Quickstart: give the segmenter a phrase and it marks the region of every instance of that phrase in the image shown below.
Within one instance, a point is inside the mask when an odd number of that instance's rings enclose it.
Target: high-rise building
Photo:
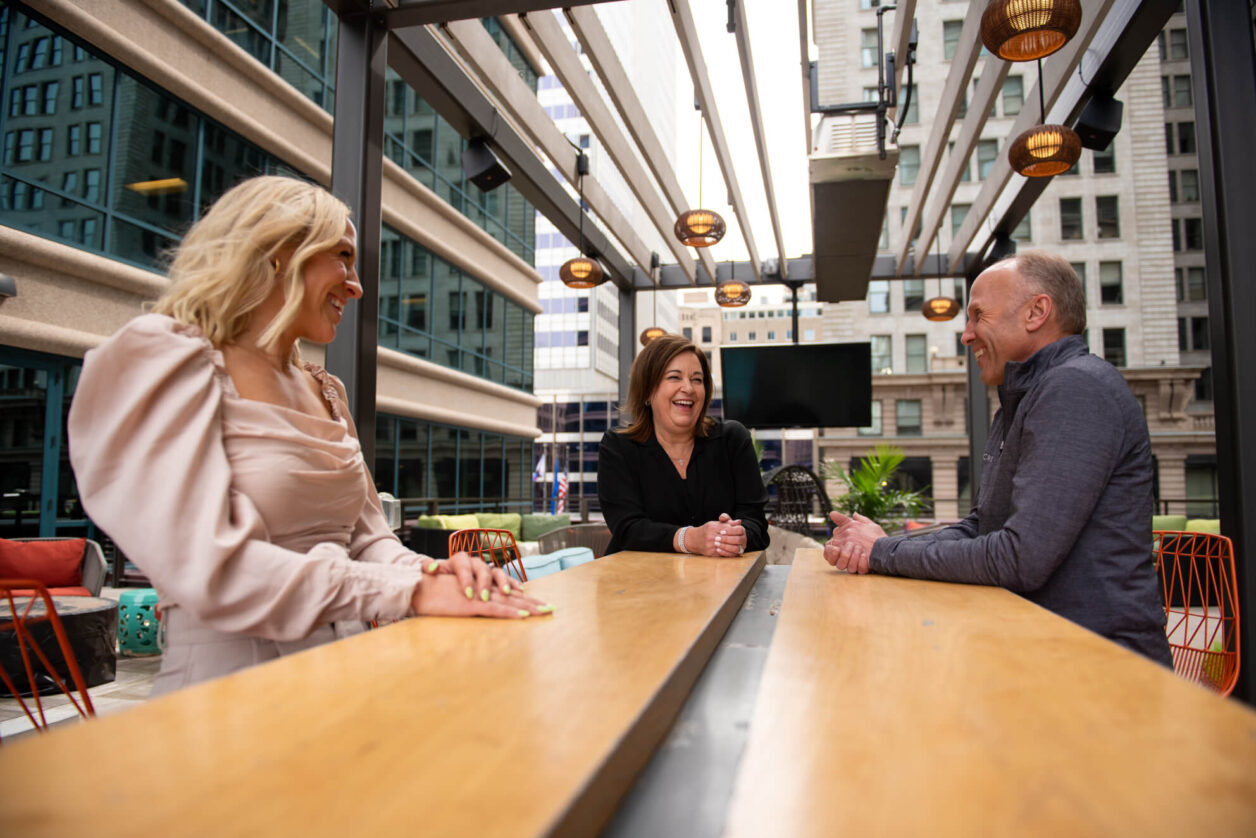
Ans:
[[[55,0],[32,5],[0,0],[0,269],[17,291],[0,305],[0,494],[0,535],[81,533],[87,526],[67,460],[63,421],[84,353],[143,310],[166,286],[160,263],[165,252],[222,192],[244,177],[265,173],[287,174],[327,184],[331,170],[337,19],[321,0],[256,3],[102,0],[90,3]],[[530,507],[533,438],[537,435],[532,356],[540,277],[535,268],[535,210],[511,183],[483,193],[464,174],[461,159],[467,140],[391,69],[387,76],[375,476],[380,489],[405,497],[442,498],[442,509],[499,508],[504,497]],[[494,19],[483,24],[534,90],[539,73]],[[322,346],[301,346],[305,359],[322,361]]]
[[[1162,38],[1135,67],[1116,96],[1124,102],[1123,127],[1106,151],[1084,151],[1075,168],[1054,178],[1014,235],[1021,249],[1042,248],[1067,257],[1085,283],[1090,350],[1120,368],[1146,412],[1158,471],[1157,495],[1163,509],[1215,516],[1215,484],[1207,484],[1206,465],[1215,461],[1202,282],[1199,220],[1198,191],[1193,162],[1193,128],[1183,15],[1176,15]],[[968,511],[970,496],[964,365],[967,353],[960,342],[964,318],[936,324],[921,317],[920,302],[938,294],[962,299],[963,279],[873,280],[865,302],[824,305],[824,341],[869,340],[873,359],[873,422],[868,428],[821,428],[820,457],[847,467],[879,441],[903,448],[908,486],[928,486],[938,518],[955,518]],[[915,83],[898,143],[900,159],[888,200],[880,253],[893,253],[906,234],[903,220],[969,3],[948,0],[922,0],[915,8],[919,34]],[[822,103],[876,99],[876,0],[815,0],[813,26],[819,51],[819,95]],[[1006,153],[1012,125],[1023,108],[1037,108],[1033,64],[1013,64],[961,180],[939,234],[941,250],[948,248],[997,156]],[[984,52],[974,72],[974,86],[988,60]]]

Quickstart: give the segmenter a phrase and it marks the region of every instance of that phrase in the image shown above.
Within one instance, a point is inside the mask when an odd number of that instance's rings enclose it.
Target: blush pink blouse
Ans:
[[[405,548],[388,527],[344,404],[340,381],[316,365],[305,366],[320,382],[332,419],[240,397],[226,370],[221,353],[197,329],[162,315],[149,314],[136,318],[99,347],[87,353],[68,419],[70,456],[82,502],[89,515],[150,578],[165,607],[176,606],[213,632],[277,641],[296,641],[333,622],[399,619],[409,614],[412,594],[421,581],[420,556]]]

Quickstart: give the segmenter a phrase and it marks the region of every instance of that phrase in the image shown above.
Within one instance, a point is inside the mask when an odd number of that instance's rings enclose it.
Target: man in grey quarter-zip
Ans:
[[[841,570],[1001,586],[1157,662],[1171,667],[1160,584],[1152,560],[1153,465],[1146,419],[1124,379],[1112,365],[1090,353],[1081,334],[1087,326],[1081,281],[1065,259],[1039,251],[1030,251],[996,263],[981,274],[972,286],[963,341],[971,350],[986,385],[997,385],[1000,402],[983,456],[979,498],[970,514],[955,525],[920,537],[890,536],[869,519],[832,513],[838,528],[825,548],[825,559]]]

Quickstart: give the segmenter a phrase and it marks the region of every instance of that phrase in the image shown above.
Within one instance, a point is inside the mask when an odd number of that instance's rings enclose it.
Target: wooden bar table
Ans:
[[[764,564],[760,553],[730,560],[664,554],[620,553],[529,583],[529,592],[558,606],[555,616],[515,621],[421,618],[326,645],[155,700],[134,710],[0,746],[0,835],[134,835],[137,831],[210,836],[336,836],[409,834],[431,836],[585,836],[597,833],[665,732]]]
[[[814,549],[798,551],[789,577],[725,828],[727,838],[831,836],[1256,836],[1256,712],[1180,679],[1168,671],[1003,589],[838,573]]]

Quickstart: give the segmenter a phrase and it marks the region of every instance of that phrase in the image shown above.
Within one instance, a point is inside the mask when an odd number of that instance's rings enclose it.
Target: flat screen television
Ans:
[[[827,427],[863,427],[871,424],[871,363],[869,343],[827,343],[821,344],[721,347],[724,417],[738,421],[749,428]]]

